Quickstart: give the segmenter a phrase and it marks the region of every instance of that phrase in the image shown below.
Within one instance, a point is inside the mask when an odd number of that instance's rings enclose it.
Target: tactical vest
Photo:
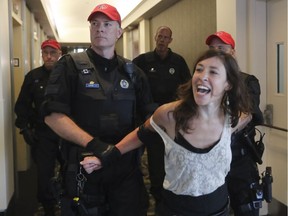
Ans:
[[[77,92],[72,105],[71,114],[78,125],[94,136],[102,137],[103,141],[116,142],[129,132],[134,129],[135,125],[134,118],[135,104],[136,98],[134,85],[131,78],[133,75],[133,71],[127,69],[130,62],[118,56],[118,67],[106,74],[99,73],[90,60],[86,52],[70,54],[79,73],[78,85]]]
[[[86,52],[80,53],[70,54],[78,71],[78,77],[76,94],[73,96],[73,101],[71,101],[71,115],[76,124],[93,136],[98,138],[102,141],[111,144],[115,144],[131,131],[135,128],[135,123],[134,118],[136,98],[135,92],[135,86],[133,82],[134,71],[132,63],[118,56],[118,65],[114,70],[107,72],[99,72],[90,60]],[[64,144],[62,150],[63,154],[67,161],[67,165],[65,175],[65,185],[68,195],[73,197],[78,194],[77,182],[76,177],[79,172],[79,162],[81,160],[81,154],[85,149],[71,143]],[[123,155],[121,160],[117,165],[117,172],[129,174],[137,165],[138,154],[135,150]],[[86,175],[87,181],[85,185],[88,189],[90,195],[96,195],[92,192],[91,187],[98,190],[102,188],[98,178],[102,178],[102,174],[98,175]],[[97,197],[102,199],[103,195],[98,193]]]

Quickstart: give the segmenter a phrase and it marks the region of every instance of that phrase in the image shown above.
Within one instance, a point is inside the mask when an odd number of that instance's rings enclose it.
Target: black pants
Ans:
[[[52,188],[51,180],[55,173],[56,160],[62,163],[61,155],[59,149],[59,137],[54,134],[51,134],[51,131],[41,130],[37,130],[37,136],[39,141],[35,147],[35,160],[37,168],[37,195],[38,201],[42,203],[44,207],[54,206],[56,202],[55,196],[52,192]]]
[[[81,194],[80,197],[80,201],[84,206],[85,208],[90,209],[97,207],[101,213],[97,214],[91,214],[91,216],[145,216],[148,205],[148,197],[143,180],[143,176],[135,160],[136,152],[130,152],[122,156],[121,160],[117,164],[103,168],[88,175],[86,175],[87,179],[83,192],[85,196],[89,198],[92,201],[88,201],[83,198],[81,201]],[[75,216],[82,215],[79,212],[79,208],[75,208],[72,201],[73,196],[70,193],[69,198],[66,198],[66,203],[62,205],[61,210],[62,216]],[[71,191],[68,187],[68,192]]]
[[[161,202],[162,197],[163,183],[165,174],[164,163],[164,153],[165,149],[164,144],[160,136],[159,135],[159,139],[155,139],[155,141],[146,145],[148,162],[149,177],[151,186],[150,187],[150,192],[154,198],[156,203],[156,207],[157,209],[157,205]]]
[[[259,216],[259,209],[252,209],[249,211],[243,211],[243,206],[247,205],[252,203],[252,202],[257,200],[256,195],[256,191],[250,188],[251,183],[259,183],[259,174],[258,170],[257,165],[249,155],[245,156],[236,158],[234,157],[232,162],[230,171],[227,176],[226,180],[228,187],[229,195],[230,197],[231,207],[233,210],[235,216]]]

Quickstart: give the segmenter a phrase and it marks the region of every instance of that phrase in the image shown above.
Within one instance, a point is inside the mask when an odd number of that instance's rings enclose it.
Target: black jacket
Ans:
[[[27,127],[37,129],[50,131],[50,128],[45,124],[43,119],[40,113],[40,108],[42,103],[44,99],[45,90],[50,73],[44,66],[36,68],[32,70],[26,74],[18,97],[14,109],[16,116],[15,126],[21,129]]]
[[[151,114],[148,107],[153,104],[152,98],[147,78],[141,69],[134,65],[133,74],[133,82],[130,76],[125,70],[124,66],[128,61],[119,56],[112,59],[106,59],[98,55],[90,48],[86,52],[93,67],[82,70],[77,69],[75,63],[70,55],[65,55],[57,62],[48,82],[46,95],[47,101],[44,106],[46,115],[52,112],[64,113],[71,118],[82,128],[94,136],[106,135],[108,132],[115,137],[121,138],[136,127],[135,122],[127,122],[131,119],[140,118],[137,122],[144,121],[146,116]]]
[[[132,61],[144,71],[148,78],[152,93],[154,101],[160,105],[166,103],[171,102],[175,100],[178,86],[188,81],[191,77],[190,71],[183,57],[178,54],[173,52],[169,48],[169,52],[166,58],[162,60],[155,50],[154,51],[145,53],[140,55]]]

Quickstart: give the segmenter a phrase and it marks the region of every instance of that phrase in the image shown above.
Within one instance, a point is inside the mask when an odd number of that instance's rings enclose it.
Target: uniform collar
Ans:
[[[118,63],[116,51],[114,57],[111,59],[107,59],[101,56],[95,52],[92,48],[88,48],[87,51],[88,55],[97,69],[99,69],[101,71],[108,72],[112,70],[116,67],[117,67]]]
[[[166,61],[164,60],[169,59],[170,55],[171,56],[172,51],[169,47],[168,49],[167,56],[163,59],[161,59],[159,54],[156,52],[156,47],[154,50],[154,54],[157,59],[161,61]]]

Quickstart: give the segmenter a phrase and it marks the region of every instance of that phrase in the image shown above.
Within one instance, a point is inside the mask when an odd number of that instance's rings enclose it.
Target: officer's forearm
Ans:
[[[87,143],[91,141],[93,138],[92,136],[83,130],[77,125],[76,125],[74,121],[64,114],[60,113],[51,113],[51,114],[45,117],[45,123],[56,133],[61,137],[66,140],[70,141],[81,146],[86,147]]]

